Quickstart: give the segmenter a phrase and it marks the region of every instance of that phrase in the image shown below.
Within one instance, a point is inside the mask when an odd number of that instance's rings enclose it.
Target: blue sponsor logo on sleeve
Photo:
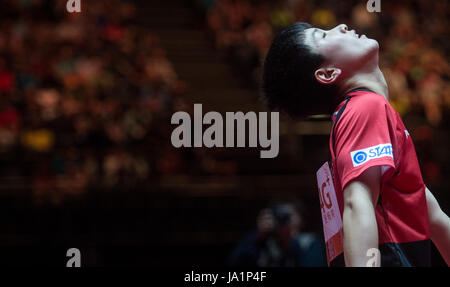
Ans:
[[[384,157],[391,157],[393,160],[393,155],[392,146],[389,142],[385,144],[381,144],[376,146],[369,147],[364,149],[353,151],[350,153],[352,161],[354,167],[361,165],[373,159]]]

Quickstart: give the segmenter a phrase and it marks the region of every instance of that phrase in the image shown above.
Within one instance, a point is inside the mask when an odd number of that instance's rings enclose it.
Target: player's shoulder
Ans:
[[[373,106],[370,105],[379,106],[383,106],[387,104],[388,103],[385,97],[382,95],[372,91],[364,89],[365,90],[358,90],[348,93],[348,94],[351,98],[350,103],[351,101],[353,105],[361,105],[360,109],[361,108],[365,108],[369,109]]]
[[[365,115],[375,115],[382,112],[386,110],[389,105],[389,103],[386,98],[382,95],[368,90],[356,90],[358,91],[347,93],[351,98],[347,106],[349,114],[356,114],[364,116]]]

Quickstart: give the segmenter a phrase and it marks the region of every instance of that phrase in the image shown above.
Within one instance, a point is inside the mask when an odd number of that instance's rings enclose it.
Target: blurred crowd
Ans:
[[[89,9],[82,9],[82,13],[67,13],[65,1],[6,1],[0,9],[1,24],[0,37],[0,156],[2,177],[27,176],[32,182],[36,195],[45,197],[50,194],[51,200],[58,201],[64,193],[76,194],[82,192],[90,185],[115,186],[121,184],[130,185],[147,181],[152,175],[170,173],[182,169],[183,155],[171,149],[169,124],[173,110],[186,110],[183,95],[186,84],[179,79],[155,35],[135,24],[136,5],[131,2],[117,1],[89,1]]]
[[[212,33],[217,48],[227,52],[243,73],[245,80],[257,84],[260,78],[261,63],[269,48],[273,37],[281,30],[297,21],[308,22],[315,26],[328,29],[344,22],[359,34],[365,34],[377,40],[381,44],[380,64],[388,81],[391,102],[400,114],[420,111],[424,112],[428,121],[437,126],[442,120],[444,111],[450,108],[450,85],[449,81],[450,69],[448,62],[449,50],[449,26],[448,13],[450,6],[449,1],[427,1],[423,0],[407,1],[381,1],[381,13],[369,13],[366,7],[367,1],[357,0],[344,1],[279,0],[275,1],[259,0],[200,0],[196,3],[205,10],[208,28]]]
[[[58,202],[66,194],[80,194],[93,185],[131,187],[145,183],[149,184],[160,175],[179,173],[189,174],[198,169],[211,173],[236,173],[236,164],[220,165],[210,154],[200,149],[173,149],[170,140],[170,118],[173,112],[190,109],[184,98],[187,85],[177,75],[157,37],[144,27],[136,23],[137,7],[133,1],[89,1],[89,9],[82,9],[82,13],[67,13],[66,1],[47,0],[5,1],[0,8],[0,154],[0,174],[2,178],[26,177],[32,184],[36,197]],[[366,1],[246,0],[195,0],[205,13],[206,25],[218,49],[227,53],[245,83],[259,84],[261,63],[274,35],[283,28],[296,21],[306,21],[326,29],[340,23],[347,23],[349,27],[377,39],[381,45],[381,65],[389,83],[391,102],[402,115],[418,116],[417,128],[409,132],[415,137],[426,180],[438,180],[443,178],[448,157],[446,141],[436,140],[437,127],[445,125],[450,103],[448,52],[448,1],[408,1],[382,2],[382,13],[367,13]]]

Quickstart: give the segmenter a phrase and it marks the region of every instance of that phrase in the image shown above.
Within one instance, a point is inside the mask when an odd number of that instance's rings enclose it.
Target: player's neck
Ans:
[[[387,99],[389,98],[387,84],[383,74],[377,64],[375,68],[369,70],[361,71],[349,78],[345,80],[341,87],[341,94],[345,95],[352,90],[360,88],[365,88],[373,91],[383,96]]]

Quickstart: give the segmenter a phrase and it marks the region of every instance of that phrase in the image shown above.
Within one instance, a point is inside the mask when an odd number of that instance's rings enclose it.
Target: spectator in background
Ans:
[[[257,218],[257,226],[256,230],[249,232],[237,245],[232,251],[228,259],[227,264],[232,267],[312,267],[326,266],[326,258],[324,244],[313,234],[300,232],[300,229],[303,224],[303,218],[297,207],[292,203],[286,202],[282,202],[273,205],[272,207],[261,210]]]

